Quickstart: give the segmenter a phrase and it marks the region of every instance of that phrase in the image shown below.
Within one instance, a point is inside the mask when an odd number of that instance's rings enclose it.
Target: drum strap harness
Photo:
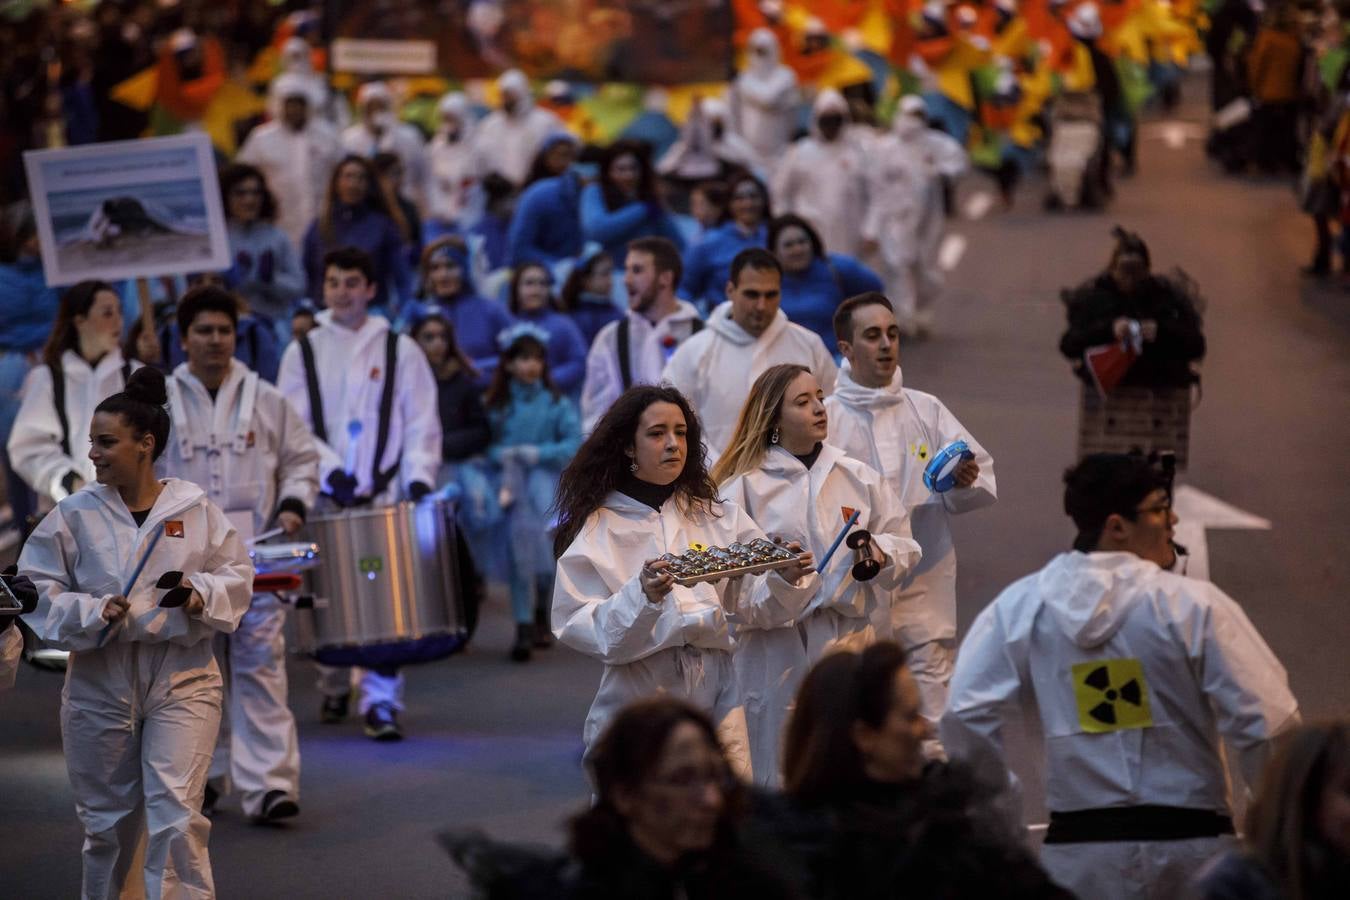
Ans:
[[[391,467],[382,471],[379,467],[388,443],[395,389],[398,335],[391,330],[387,333],[384,376],[379,412],[376,448],[372,464],[372,487],[370,497],[379,496],[389,485],[397,473],[401,463],[401,456]],[[299,341],[305,373],[314,435],[321,441],[328,442],[328,434],[324,420],[316,366],[312,346],[306,334]]]
[[[633,383],[630,353],[630,319],[626,314],[618,323],[616,337],[616,346],[621,377],[622,389],[626,391]],[[690,336],[701,331],[705,324],[702,319],[695,318],[691,323]]]
[[[48,368],[51,376],[52,386],[53,402],[61,433],[60,442],[63,451],[67,456],[71,456],[70,432],[65,391],[64,369],[60,363],[49,363]],[[131,360],[126,360],[121,367],[122,382],[124,387],[129,380],[131,372]]]

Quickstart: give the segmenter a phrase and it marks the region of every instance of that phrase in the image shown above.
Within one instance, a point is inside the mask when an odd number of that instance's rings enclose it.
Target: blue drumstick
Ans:
[[[162,523],[157,526],[154,536],[123,589],[122,596],[127,598],[146,565],[164,531],[164,524]],[[104,626],[99,636],[97,645],[101,647],[115,625],[122,620],[119,619]]]
[[[857,522],[860,516],[860,510],[855,510],[836,537],[821,560],[816,566],[817,572],[823,572],[826,568],[832,555],[843,541],[851,529]]]

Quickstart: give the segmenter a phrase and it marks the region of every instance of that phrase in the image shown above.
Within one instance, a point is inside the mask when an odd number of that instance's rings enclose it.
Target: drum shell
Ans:
[[[456,650],[467,638],[458,590],[453,505],[435,500],[416,504],[405,502],[391,506],[348,510],[330,515],[313,516],[307,521],[303,537],[323,548],[319,563],[307,573],[313,602],[297,606],[294,648],[329,664],[398,665],[442,657]]]

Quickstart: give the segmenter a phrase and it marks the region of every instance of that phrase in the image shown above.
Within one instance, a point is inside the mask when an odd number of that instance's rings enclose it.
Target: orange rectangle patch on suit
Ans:
[[[164,532],[167,537],[180,538],[184,538],[184,523],[180,520],[166,520],[164,527]]]

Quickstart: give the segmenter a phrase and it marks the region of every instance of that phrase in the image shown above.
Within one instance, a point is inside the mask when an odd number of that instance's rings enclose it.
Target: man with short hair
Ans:
[[[922,714],[936,727],[945,707],[955,654],[956,622],[956,558],[949,521],[950,516],[991,505],[997,500],[992,458],[936,396],[904,386],[899,357],[900,328],[888,299],[880,293],[870,292],[846,299],[835,312],[834,325],[839,348],[845,359],[833,396],[826,401],[831,444],[878,470],[909,516],[913,535],[924,553],[891,600],[892,625],[920,692]],[[925,487],[924,471],[937,453],[957,440],[965,441],[974,457],[960,463],[954,472],[955,484],[943,493]],[[924,744],[929,757],[941,757],[941,746],[935,736]]]
[[[1065,475],[1064,509],[1079,530],[1072,549],[1005,589],[977,618],[961,646],[941,733],[950,754],[1015,789],[1017,782],[1006,767],[1001,735],[1005,707],[1023,695],[1034,701],[1045,740],[1046,803],[1051,816],[1041,860],[1051,877],[1079,897],[1171,899],[1186,894],[1189,880],[1202,863],[1234,842],[1223,739],[1235,752],[1248,785],[1255,785],[1276,739],[1299,723],[1298,705],[1288,687],[1286,672],[1237,603],[1214,585],[1168,572],[1175,561],[1170,477],[1138,456],[1099,454],[1088,456]]]
[[[235,161],[252,165],[261,171],[277,202],[277,226],[286,233],[297,250],[302,247],[306,230],[319,214],[332,170],[342,155],[338,133],[332,125],[314,114],[319,101],[314,95],[314,85],[302,76],[286,73],[273,80],[269,92],[269,102],[272,118],[250,131]]]
[[[673,354],[662,376],[690,400],[704,427],[710,462],[724,451],[755,378],[772,366],[787,363],[808,366],[827,395],[834,389],[837,366],[817,334],[791,322],[780,309],[782,268],[775,256],[760,248],[747,248],[734,257],[725,289],[727,300],[712,311],[705,328],[685,341]]]
[[[318,326],[286,347],[277,384],[314,431],[324,496],[329,504],[343,508],[366,505],[386,506],[400,499],[420,500],[431,492],[441,460],[442,431],[436,401],[436,383],[425,354],[410,337],[394,333],[384,318],[367,313],[376,291],[373,262],[367,253],[349,246],[329,252],[324,259],[324,300],[328,308],[317,315]],[[397,740],[402,736],[395,717],[402,708],[403,680],[396,667],[362,671],[360,711],[366,718],[366,733],[376,740]],[[348,669],[321,667],[320,687],[325,696],[322,713],[324,722],[337,723],[346,717],[350,691]]]
[[[237,299],[222,287],[206,285],[189,289],[177,307],[178,326],[186,361],[177,366],[166,383],[173,429],[163,459],[164,473],[197,483],[232,522],[244,542],[275,524],[291,535],[299,530],[318,493],[318,456],[309,427],[278,390],[233,357],[238,319]],[[299,749],[294,717],[288,706],[284,632],[285,608],[273,593],[256,593],[236,632],[216,635],[215,652],[225,679],[225,703],[204,806],[208,815],[217,797],[233,788],[241,792],[244,812],[258,821],[275,821],[299,814]]]
[[[583,433],[589,433],[602,415],[623,392],[634,384],[658,384],[665,367],[680,344],[703,328],[704,323],[693,305],[676,297],[675,290],[683,273],[680,252],[670,240],[658,237],[646,237],[629,242],[625,260],[624,283],[629,299],[629,309],[625,319],[607,324],[598,332],[588,353],[581,402]]]

